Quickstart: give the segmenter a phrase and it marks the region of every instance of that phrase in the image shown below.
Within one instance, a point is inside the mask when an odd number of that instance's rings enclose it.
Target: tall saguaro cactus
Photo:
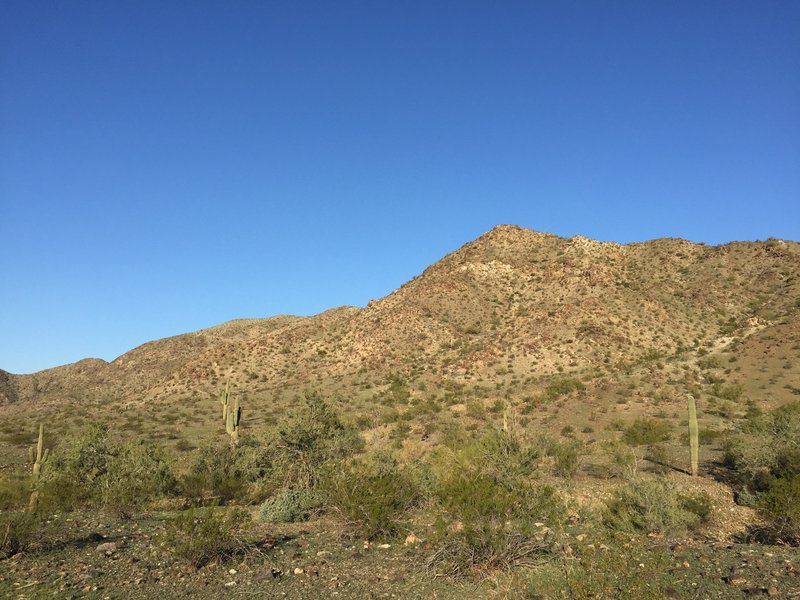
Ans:
[[[230,385],[228,381],[224,390],[221,394],[220,400],[222,407],[223,422],[227,432],[231,437],[231,445],[235,447],[238,443],[238,433],[241,416],[241,409],[239,403],[239,398],[235,396],[232,398],[230,392]]]
[[[239,405],[239,399],[237,395],[234,399],[233,407],[228,409],[226,421],[226,430],[231,438],[231,445],[234,446],[238,445],[238,435],[241,416],[241,409]]]
[[[32,486],[31,495],[29,501],[28,512],[34,512],[38,509],[39,492],[36,488],[36,484],[41,474],[42,468],[49,458],[49,449],[43,448],[44,441],[43,428],[43,424],[40,424],[37,444],[34,451],[34,447],[29,447],[29,460],[33,463],[32,474]]]
[[[222,407],[222,415],[223,423],[227,425],[227,420],[229,407],[230,393],[230,383],[226,381],[226,386],[222,393],[221,392],[220,400]]]
[[[43,466],[47,461],[49,457],[49,449],[44,449],[43,446],[44,441],[43,430],[43,424],[40,424],[37,444],[34,451],[34,447],[29,447],[29,457],[30,461],[33,465],[32,475],[34,482],[38,480]]]
[[[695,398],[690,394],[688,398],[689,433],[690,451],[691,473],[693,477],[697,477],[698,473],[698,456],[699,452],[698,430],[699,432],[697,417]]]

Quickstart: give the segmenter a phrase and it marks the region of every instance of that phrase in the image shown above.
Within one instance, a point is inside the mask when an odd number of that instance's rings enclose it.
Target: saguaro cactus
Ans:
[[[38,507],[39,492],[36,488],[36,484],[41,474],[42,468],[49,458],[49,449],[43,449],[44,438],[43,431],[43,424],[40,424],[37,444],[34,451],[34,447],[29,447],[29,460],[33,463],[32,476],[32,486],[31,495],[29,501],[28,512],[35,512]]]
[[[231,442],[232,446],[236,446],[238,443],[238,434],[241,417],[241,409],[239,405],[239,397],[234,397],[233,407],[228,409],[227,408],[226,421],[226,431],[231,437]]]
[[[693,477],[697,477],[698,473],[698,457],[699,452],[698,430],[699,432],[697,417],[695,400],[692,395],[688,395],[689,436],[690,450],[691,473]]]
[[[226,382],[226,386],[222,393],[221,392],[220,401],[222,405],[222,415],[223,423],[227,426],[229,406],[230,393],[229,386],[230,386],[229,382]]]
[[[43,466],[47,461],[49,457],[49,449],[44,449],[43,446],[44,441],[43,432],[43,424],[39,424],[39,429],[38,442],[34,451],[34,447],[29,447],[29,458],[33,465],[32,475],[34,482],[38,480]]]

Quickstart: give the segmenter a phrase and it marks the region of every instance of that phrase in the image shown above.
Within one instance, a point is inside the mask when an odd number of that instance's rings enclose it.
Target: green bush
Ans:
[[[546,455],[553,459],[552,471],[557,476],[570,479],[574,477],[577,472],[580,465],[580,452],[583,445],[577,441],[568,441],[564,442],[550,441],[546,446]]]
[[[575,391],[583,390],[585,386],[582,382],[576,379],[562,379],[551,383],[547,386],[544,393],[547,400],[555,400],[564,395],[570,394]]]
[[[778,450],[774,466],[772,470],[776,478],[787,479],[792,479],[800,474],[800,447],[791,447]]]
[[[108,427],[103,424],[92,424],[70,443],[52,452],[38,484],[40,506],[46,510],[58,510],[71,511],[81,507],[97,505],[102,501],[102,481],[107,474],[113,446],[108,439]]]
[[[210,498],[224,503],[234,500],[248,500],[249,488],[267,476],[268,470],[266,452],[256,441],[248,437],[233,448],[227,440],[216,440],[200,446],[188,471],[180,480],[180,491],[197,505]]]
[[[281,481],[277,482],[278,487],[291,488],[313,488],[318,482],[322,466],[349,457],[363,448],[363,441],[355,428],[345,425],[333,409],[315,392],[307,392],[305,408],[283,421],[269,443],[269,459],[272,471],[280,476]]]
[[[602,444],[602,448],[606,457],[606,463],[601,467],[606,471],[609,476],[625,479],[631,478],[636,474],[638,465],[638,458],[634,450],[629,446],[617,440],[607,440]]]
[[[710,495],[706,492],[702,492],[695,494],[679,495],[679,501],[682,508],[698,517],[700,523],[706,523],[710,518],[713,511],[713,503]]]
[[[455,449],[446,464],[442,465],[448,472],[455,468],[460,468],[458,464],[474,465],[478,472],[501,482],[509,487],[513,487],[517,481],[523,481],[533,476],[547,447],[551,444],[550,439],[541,439],[538,443],[530,445],[525,444],[516,436],[504,431],[492,431],[476,439],[468,440],[459,439],[453,446]]]
[[[442,483],[437,492],[441,513],[434,538],[437,548],[429,561],[429,567],[436,575],[459,576],[478,571],[507,569],[515,565],[530,563],[548,552],[552,541],[550,530],[536,525],[544,523],[558,524],[565,516],[565,506],[554,489],[548,486],[529,486],[509,488],[494,478],[469,472],[460,472],[453,475]]]
[[[557,598],[567,598],[571,600],[617,599],[634,600],[660,600],[674,596],[674,579],[668,574],[673,562],[667,549],[647,546],[642,541],[628,539],[623,540],[607,539],[602,550],[595,545],[577,545],[572,555],[548,563],[534,570],[528,579],[523,596],[528,600],[547,600]],[[667,591],[673,588],[671,594]]]
[[[752,417],[745,420],[738,431],[728,437],[725,442],[724,463],[735,471],[741,485],[758,492],[766,491],[774,478],[789,478],[800,472],[800,401],[794,401],[765,414],[754,412]]]
[[[673,534],[682,532],[698,523],[699,517],[684,508],[679,495],[672,484],[660,477],[640,474],[633,478],[625,485],[615,490],[607,505],[605,523],[612,528],[623,531],[657,532],[665,534]]]
[[[793,544],[800,544],[800,475],[787,479],[778,479],[773,482],[769,489],[756,506],[758,514],[768,523],[772,534],[777,540]]]
[[[242,535],[243,528],[250,522],[250,514],[242,508],[204,508],[192,509],[180,513],[168,521],[162,538],[163,544],[167,551],[177,558],[188,562],[198,568],[212,562],[224,560],[240,552],[245,546]]]
[[[29,478],[4,474],[0,476],[0,510],[11,510],[25,506],[29,499],[31,491],[31,482]]]
[[[288,489],[279,491],[265,500],[261,506],[259,514],[261,520],[270,523],[288,523],[304,521],[308,516],[309,510],[313,504],[313,498],[309,491],[304,489],[299,490],[293,489]]]
[[[169,463],[162,450],[150,442],[141,441],[125,444],[113,453],[107,465],[107,471],[103,483],[103,503],[106,508],[116,512],[119,516],[130,518],[135,511],[153,499],[172,494],[176,491],[177,483]]]
[[[622,440],[629,445],[633,446],[650,445],[671,440],[672,431],[672,426],[668,422],[658,419],[646,417],[639,417],[631,425],[627,427],[623,433]]]
[[[320,494],[324,507],[335,510],[344,519],[354,532],[368,539],[395,535],[403,529],[405,517],[408,511],[418,503],[420,496],[411,478],[401,471],[377,472],[362,463],[354,463],[346,468],[330,469],[320,483]]]
[[[37,528],[37,518],[36,514],[22,511],[13,511],[5,510],[0,513],[0,559],[4,559],[12,556],[28,548],[34,538]]]

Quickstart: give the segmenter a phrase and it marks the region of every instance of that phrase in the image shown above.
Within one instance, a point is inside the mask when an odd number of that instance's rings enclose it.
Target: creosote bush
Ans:
[[[304,407],[280,424],[277,431],[268,442],[269,463],[275,476],[281,479],[276,487],[312,489],[318,482],[322,466],[351,456],[363,448],[363,441],[356,429],[343,423],[337,414],[323,399],[317,392],[306,392]]]
[[[755,411],[741,423],[738,431],[728,437],[725,442],[725,464],[735,472],[739,480],[740,485],[750,492],[763,493],[769,489],[775,479],[790,479],[800,473],[800,401],[794,401],[779,407],[766,414]]]
[[[2,510],[0,514],[0,559],[8,558],[27,549],[35,537],[38,523],[38,517],[35,513],[13,510]]]
[[[691,497],[685,500],[668,480],[658,476],[639,474],[633,478],[625,485],[615,490],[607,505],[605,524],[612,528],[623,531],[640,532],[659,532],[667,535],[680,533],[698,524],[701,514],[710,514],[706,499],[701,496]]]
[[[267,498],[261,506],[259,514],[260,519],[268,523],[288,523],[304,521],[308,516],[309,511],[315,503],[313,495],[307,489],[284,489]]]
[[[759,501],[756,507],[759,515],[767,522],[771,535],[775,540],[797,545],[800,544],[800,474],[788,479],[778,479],[773,482],[769,489]]]
[[[31,483],[30,478],[4,474],[0,476],[0,510],[9,510],[24,507],[28,501],[30,495]]]
[[[527,600],[547,600],[553,598],[565,598],[577,600],[624,598],[628,600],[661,600],[671,596],[668,592],[673,582],[667,574],[672,564],[670,553],[663,548],[646,546],[642,541],[626,537],[617,541],[613,537],[606,539],[602,550],[599,544],[575,546],[573,555],[559,557],[533,570],[527,582],[523,597]]]
[[[147,502],[160,497],[171,495],[176,491],[177,483],[171,468],[163,451],[151,443],[142,441],[126,443],[114,452],[109,460],[106,474],[101,486],[103,505],[124,518],[129,518]]]
[[[358,461],[342,467],[327,470],[319,485],[319,493],[326,508],[332,509],[345,520],[354,532],[366,539],[372,539],[397,535],[404,529],[404,520],[409,510],[416,506],[420,499],[420,495],[411,477],[399,469],[378,468],[363,461]]]
[[[163,547],[174,556],[198,568],[206,564],[230,558],[245,548],[242,532],[251,519],[247,511],[239,507],[225,508],[208,507],[192,509],[179,513],[169,521],[162,536]]]
[[[479,571],[506,569],[514,565],[536,561],[547,552],[551,541],[550,536],[541,524],[558,525],[565,519],[566,506],[554,488],[536,481],[537,469],[545,444],[527,445],[508,432],[492,432],[457,449],[439,452],[432,466],[435,489],[433,509],[439,513],[434,540],[436,549],[429,562],[429,569],[436,574],[457,576]]]
[[[668,422],[658,419],[646,417],[639,417],[632,424],[625,429],[622,438],[624,442],[632,446],[651,445],[667,441],[671,438],[671,426]]]
[[[552,541],[549,530],[537,526],[536,523],[556,524],[565,518],[566,508],[553,487],[542,485],[531,485],[514,488],[509,488],[490,476],[463,472],[454,474],[443,482],[437,493],[441,511],[434,540],[438,548],[429,561],[429,567],[435,575],[461,576],[473,572],[507,569],[515,565],[535,562],[548,552]]]
[[[268,472],[266,450],[251,438],[241,439],[238,445],[232,446],[228,440],[214,440],[200,446],[188,471],[180,480],[180,491],[195,504],[201,504],[209,500],[225,503],[235,500],[247,500],[253,494],[258,495],[259,482],[265,478]]]

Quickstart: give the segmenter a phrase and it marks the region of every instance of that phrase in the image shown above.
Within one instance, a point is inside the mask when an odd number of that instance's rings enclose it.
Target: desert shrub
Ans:
[[[187,452],[192,450],[196,447],[192,443],[185,439],[179,439],[175,445],[175,450],[179,452]]]
[[[30,478],[4,474],[0,476],[0,510],[9,510],[25,506],[29,499],[31,491],[31,483]]]
[[[759,501],[756,506],[758,514],[767,522],[771,533],[776,540],[794,544],[800,544],[800,474],[788,479],[776,479],[772,484],[769,489]]]
[[[679,494],[679,503],[683,509],[697,516],[700,523],[704,523],[709,520],[713,511],[713,503],[710,495],[706,492],[702,492],[695,494]]]
[[[269,459],[272,470],[281,477],[281,485],[286,488],[312,488],[318,483],[321,467],[333,461],[340,460],[352,455],[363,448],[363,441],[355,428],[345,425],[334,410],[315,392],[307,392],[305,406],[302,410],[283,421],[269,442]]]
[[[188,562],[198,568],[209,563],[223,560],[234,555],[245,547],[242,534],[243,529],[250,521],[250,514],[242,508],[194,508],[180,513],[167,522],[165,530],[162,535],[163,547],[177,558]]]
[[[567,478],[573,478],[577,472],[580,465],[580,452],[583,444],[575,440],[562,442],[551,440],[546,444],[545,451],[546,455],[552,458],[552,473],[560,477]]]
[[[627,427],[623,433],[622,440],[626,443],[632,446],[650,445],[668,441],[671,437],[671,426],[668,422],[657,419],[645,417],[639,417],[631,425]]]
[[[45,509],[71,511],[83,506],[93,505],[101,502],[102,482],[107,473],[112,450],[112,445],[108,438],[108,427],[103,424],[92,424],[70,443],[53,451],[38,484],[40,506]]]
[[[565,506],[554,489],[546,485],[509,488],[490,476],[461,471],[454,474],[440,485],[437,494],[441,511],[434,540],[438,547],[429,560],[429,567],[436,575],[459,576],[475,571],[507,569],[515,565],[533,562],[548,552],[552,541],[549,529],[540,526],[544,523],[555,524],[565,517]]]
[[[29,546],[33,539],[36,532],[37,524],[37,518],[36,514],[22,511],[17,511],[3,510],[0,514],[0,559],[5,559],[25,550]]]
[[[320,483],[320,496],[325,507],[334,511],[344,519],[353,531],[367,539],[396,535],[403,527],[403,521],[408,511],[418,503],[420,496],[411,478],[400,469],[386,470],[377,470],[362,462],[355,462],[346,467],[327,470]]]
[[[625,485],[615,490],[607,505],[607,511],[604,520],[606,524],[614,529],[625,531],[660,532],[666,534],[674,534],[685,530],[698,522],[698,516],[688,511],[682,506],[681,499],[674,486],[661,477],[639,474]]]
[[[524,598],[531,600],[543,600],[553,598],[566,598],[577,600],[624,598],[628,600],[662,600],[673,595],[668,593],[674,582],[667,574],[673,563],[667,549],[650,547],[639,541],[628,539],[623,540],[607,539],[602,550],[594,544],[576,546],[573,555],[549,562],[533,571],[524,589]]]
[[[492,431],[475,439],[459,443],[456,451],[444,467],[448,469],[456,468],[458,463],[472,465],[476,465],[480,472],[488,476],[496,479],[511,487],[516,481],[529,478],[534,474],[544,453],[543,449],[550,440],[534,444],[525,444],[516,436],[504,431]],[[456,464],[451,464],[453,460]]]
[[[544,393],[547,400],[555,400],[562,396],[569,394],[575,391],[583,390],[585,387],[583,383],[576,379],[562,379],[550,383],[546,388]]]
[[[724,386],[720,383],[714,383],[712,386],[712,394],[719,398],[733,403],[738,401],[742,396],[744,389],[742,385],[738,384],[732,384]]]
[[[106,475],[103,482],[103,503],[105,507],[114,511],[122,517],[130,518],[136,510],[155,498],[171,494],[176,491],[177,483],[171,468],[162,450],[149,442],[140,441],[125,444],[113,453],[108,463]]]
[[[633,477],[637,473],[638,458],[634,450],[628,445],[616,440],[608,440],[601,445],[605,456],[605,463],[600,467],[603,472],[609,476],[625,479]]]
[[[304,521],[308,516],[309,509],[314,505],[314,498],[308,490],[302,489],[283,489],[266,499],[261,506],[259,516],[261,520],[270,523],[288,523]]]
[[[757,492],[763,492],[768,489],[774,478],[792,478],[800,469],[800,401],[794,401],[764,414],[753,413],[752,417],[745,420],[736,432],[730,435],[725,441],[724,463],[735,471],[741,484]]]
[[[247,499],[252,487],[267,475],[267,461],[264,448],[253,439],[247,438],[233,448],[227,440],[216,440],[200,446],[188,471],[180,479],[180,489],[183,495],[198,504],[210,498],[224,503],[234,500]]]
[[[790,447],[778,450],[776,457],[775,464],[772,471],[776,478],[787,479],[792,479],[800,474],[800,447]]]

